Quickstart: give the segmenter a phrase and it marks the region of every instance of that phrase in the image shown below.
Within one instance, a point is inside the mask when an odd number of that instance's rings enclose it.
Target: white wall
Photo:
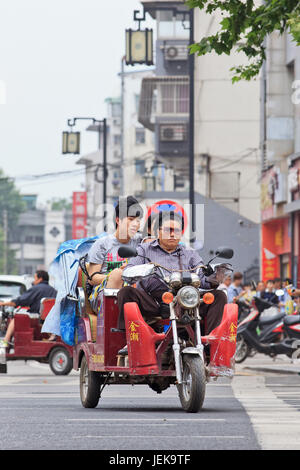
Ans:
[[[231,80],[232,76],[231,67],[245,63],[243,55],[235,53],[229,56],[212,53],[201,57],[195,56],[195,148],[196,168],[200,165],[201,159],[200,154],[209,154],[211,158],[211,172],[240,172],[240,196],[239,204],[228,204],[224,199],[223,204],[256,222],[259,222],[260,212],[259,203],[260,139],[260,79],[249,82],[243,81],[233,84]],[[195,8],[195,41],[200,41],[202,37],[213,34],[219,29],[217,15],[210,16]],[[209,186],[206,175],[202,172],[201,176],[195,175],[195,186],[200,193],[209,196]],[[232,179],[225,174],[221,186],[225,198],[232,185]]]
[[[140,71],[136,72],[125,73],[124,108],[124,164],[123,168],[124,176],[124,194],[129,195],[142,190],[142,179],[140,175],[136,174],[135,165],[135,159],[144,160],[150,162],[154,157],[154,133],[146,129],[145,130],[145,144],[136,145],[135,134],[136,127],[141,127],[141,125],[138,121],[138,115],[136,105],[136,95],[139,95],[141,90],[141,82],[144,77],[154,76],[152,71]]]

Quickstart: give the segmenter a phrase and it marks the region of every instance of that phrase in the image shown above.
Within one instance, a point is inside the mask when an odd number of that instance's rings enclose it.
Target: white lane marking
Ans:
[[[124,437],[124,435],[97,435],[99,436],[91,435],[86,435],[84,436],[73,436],[73,439],[81,439],[85,438],[92,439],[117,438],[128,439],[128,438],[132,439],[139,439],[145,437],[148,439],[154,438],[155,439],[185,439],[188,437],[185,435],[180,436],[176,435],[171,436],[161,435],[142,435],[128,436]],[[198,438],[205,439],[244,439],[246,436],[230,436],[220,435],[222,436],[216,435],[189,435],[188,438],[191,439],[200,439]]]
[[[71,393],[59,394],[47,392],[33,393],[27,392],[26,394],[10,392],[6,391],[7,392],[0,392],[0,399],[5,398],[5,399],[10,398],[38,398],[42,399],[47,398],[57,398],[64,397],[77,398],[80,396],[79,393]],[[162,396],[158,398],[154,396],[135,395],[133,394],[131,395],[113,396],[107,395],[103,395],[101,399],[103,404],[104,400],[106,403],[110,400],[117,400],[130,399],[134,401],[142,399],[147,399],[152,400],[158,402],[164,400],[178,400],[178,395]],[[205,398],[206,402],[210,399],[222,398],[223,399],[231,399],[234,397],[222,397],[218,396],[214,397],[210,396]]]
[[[235,396],[245,408],[249,416],[261,447],[264,450],[300,450],[300,442],[299,438],[300,432],[300,425],[299,414],[294,407],[286,403],[271,390],[265,383],[265,377],[259,376],[249,378],[247,377],[234,377],[232,384]]]
[[[113,421],[124,422],[135,422],[139,421],[144,422],[166,422],[200,422],[215,421],[213,422],[220,421],[225,422],[226,420],[225,419],[201,418],[177,418],[179,419],[171,418],[137,418],[135,419],[121,418],[70,418],[69,419],[65,419],[65,421],[89,421],[87,422],[94,421],[101,422],[105,421],[109,422]]]

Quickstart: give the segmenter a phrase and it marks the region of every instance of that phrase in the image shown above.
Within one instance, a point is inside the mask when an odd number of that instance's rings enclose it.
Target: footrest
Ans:
[[[129,365],[128,356],[126,355],[127,356],[121,355],[117,355],[117,367],[127,367],[128,369]]]

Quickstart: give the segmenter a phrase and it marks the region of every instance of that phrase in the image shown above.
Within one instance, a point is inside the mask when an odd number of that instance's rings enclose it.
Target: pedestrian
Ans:
[[[279,299],[276,295],[274,287],[274,281],[273,279],[269,279],[266,284],[266,288],[264,292],[261,295],[261,299],[268,301],[268,302],[277,304],[279,303]]]
[[[227,275],[222,283],[219,285],[218,290],[223,290],[225,293],[227,297],[228,295],[228,289],[232,282],[232,277],[231,275]]]
[[[264,281],[260,280],[260,282],[259,280],[256,287],[256,291],[255,296],[259,298],[260,298],[262,294],[265,290],[265,285]]]
[[[252,288],[251,283],[252,282],[248,282],[244,284],[243,284],[242,288],[244,292],[242,296],[241,295],[241,299],[246,301],[249,305],[251,303],[253,296]]]
[[[228,287],[228,303],[236,302],[237,301],[241,298],[244,293],[243,289],[242,288],[243,274],[240,272],[235,272],[233,276],[233,280],[232,284]]]

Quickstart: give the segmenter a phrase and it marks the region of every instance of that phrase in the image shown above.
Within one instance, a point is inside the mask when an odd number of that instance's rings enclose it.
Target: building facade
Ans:
[[[300,100],[297,100],[299,84],[296,78],[300,76],[300,51],[287,33],[283,35],[273,33],[268,40],[267,47],[267,58],[264,73],[265,87],[266,91],[264,102],[262,123],[265,130],[264,139],[265,144],[262,156],[261,209],[262,230],[261,235],[261,268],[264,279],[269,279],[275,277],[287,277],[292,278],[294,284],[299,286],[300,280],[300,265],[299,261],[300,243]]]
[[[194,169],[195,190],[204,196],[212,199],[257,223],[260,219],[259,201],[260,193],[260,81],[232,83],[231,66],[243,63],[243,58],[236,53],[221,56],[213,53],[201,57],[195,56],[194,63]],[[188,45],[189,41],[189,11],[183,1],[149,0],[141,0],[143,7],[156,21],[157,38],[156,42],[155,77],[143,80],[142,86],[139,117],[140,122],[154,133],[156,158],[173,171],[173,190],[189,190],[189,142],[191,134],[189,128],[189,82],[190,78]],[[218,28],[220,18],[216,13],[209,15],[195,7],[194,12],[194,41],[198,43],[204,35],[213,34]]]
[[[38,209],[36,206],[37,195],[30,195],[30,205],[27,204],[27,210],[20,215],[17,228],[9,237],[9,248],[15,252],[15,256],[18,266],[18,275],[24,274],[33,275],[37,269],[41,269],[48,270],[51,263],[55,257],[59,245],[64,241],[72,238],[72,215],[71,211],[53,211],[50,207],[46,209]],[[24,197],[25,202],[29,201],[28,195]]]

